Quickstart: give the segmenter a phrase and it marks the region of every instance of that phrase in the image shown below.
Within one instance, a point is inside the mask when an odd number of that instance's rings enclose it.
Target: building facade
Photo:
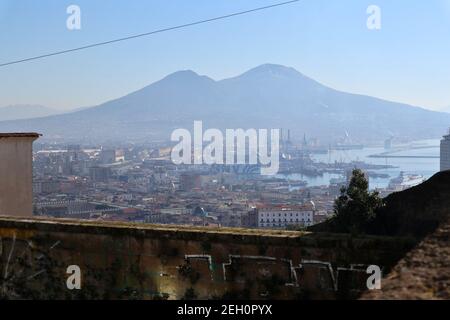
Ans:
[[[33,187],[32,180],[33,174],[32,163],[33,159],[32,148],[32,144],[40,135],[36,133],[0,133],[0,215],[13,216],[32,216],[33,212]]]
[[[260,208],[258,211],[258,228],[285,228],[289,226],[296,226],[307,227],[313,225],[314,221],[314,209],[310,207],[297,207],[275,208]]]
[[[124,162],[125,160],[125,155],[123,150],[109,149],[105,149],[107,150],[102,150],[100,156],[100,160],[102,164],[111,164],[119,162]]]
[[[450,131],[449,129],[449,134],[444,136],[442,140],[441,139],[440,150],[440,171],[445,171],[450,170]]]
[[[95,182],[108,182],[112,174],[111,169],[112,168],[104,166],[98,165],[100,166],[94,166],[89,169],[89,171],[90,179]]]

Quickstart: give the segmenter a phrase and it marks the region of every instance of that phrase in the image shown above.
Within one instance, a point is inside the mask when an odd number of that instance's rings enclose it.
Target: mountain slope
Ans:
[[[50,139],[61,138],[80,141],[127,140],[139,141],[158,138],[168,140],[173,129],[178,128],[192,129],[193,120],[202,120],[206,127],[229,128],[290,128],[294,136],[301,137],[304,133],[331,142],[348,132],[355,142],[381,141],[391,134],[400,137],[415,139],[440,137],[450,125],[450,114],[434,112],[415,107],[360,95],[344,93],[327,87],[303,75],[294,69],[278,65],[267,64],[255,68],[239,76],[221,81],[217,81],[190,71],[182,71],[172,74],[157,82],[121,98],[110,101],[98,106],[67,114],[54,116],[36,120],[0,122],[0,131],[37,131],[43,133],[45,137]]]

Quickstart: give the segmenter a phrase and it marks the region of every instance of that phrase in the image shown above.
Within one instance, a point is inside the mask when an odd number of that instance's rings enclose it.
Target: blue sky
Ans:
[[[358,93],[435,109],[450,105],[450,0],[411,1],[407,0],[305,0],[300,3],[185,29],[28,63],[0,68],[0,106],[15,104],[39,104],[62,109],[90,106],[121,96],[145,86],[175,71],[189,69],[216,79],[234,76],[262,63],[275,63],[291,66],[322,83],[343,91]],[[274,3],[279,0],[136,0],[132,1],[74,0],[0,0],[0,63],[181,24]],[[66,27],[66,8],[72,4],[80,5],[82,13],[82,30],[69,32]],[[368,30],[366,8],[373,3],[382,9],[382,29],[378,31]]]

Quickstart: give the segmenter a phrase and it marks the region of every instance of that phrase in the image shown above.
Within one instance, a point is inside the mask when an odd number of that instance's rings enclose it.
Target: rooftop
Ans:
[[[42,135],[38,133],[0,133],[0,138],[22,138],[20,137],[38,138]]]

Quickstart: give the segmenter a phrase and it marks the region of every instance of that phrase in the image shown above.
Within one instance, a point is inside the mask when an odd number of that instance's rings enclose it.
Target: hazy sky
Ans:
[[[337,89],[437,109],[450,105],[450,0],[413,1],[409,0],[305,0],[300,3],[193,27],[38,61],[0,68],[0,106],[15,104],[39,104],[62,109],[90,106],[121,96],[147,85],[176,70],[189,69],[219,79],[234,76],[262,63],[275,63],[291,66],[322,83]],[[0,63],[163,28],[275,3],[281,0],[135,0],[131,1],[77,0],[0,0]],[[66,27],[66,8],[72,4],[80,5],[82,30],[70,32]],[[369,30],[366,25],[368,6],[373,4],[381,7],[382,27],[379,31]]]

